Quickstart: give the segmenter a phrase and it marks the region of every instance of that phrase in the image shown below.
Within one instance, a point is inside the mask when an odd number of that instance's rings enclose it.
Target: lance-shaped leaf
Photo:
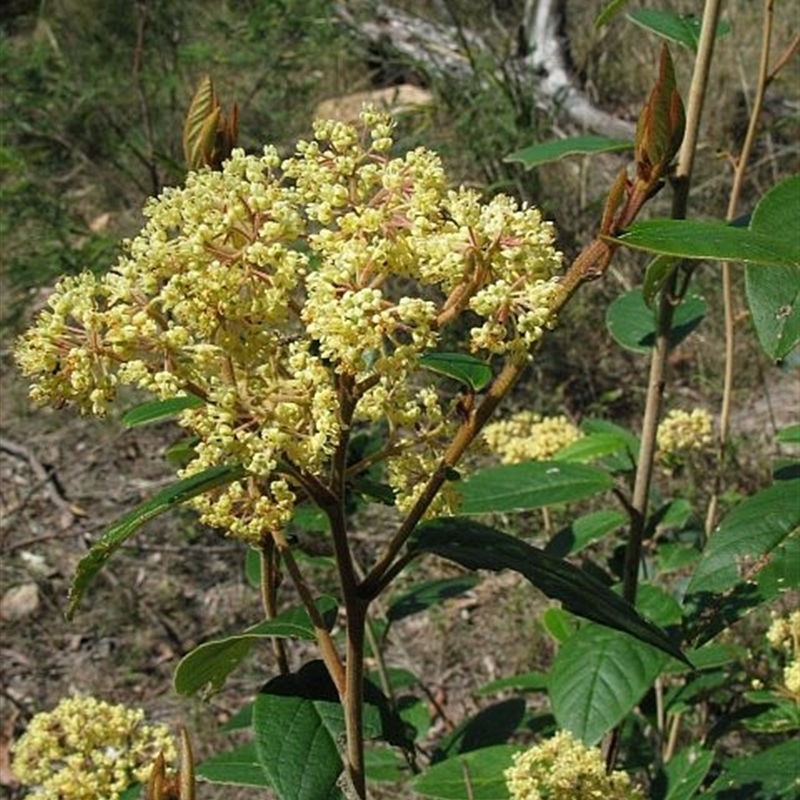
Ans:
[[[613,16],[620,12],[623,7],[630,1],[628,0],[611,0],[598,14],[594,22],[595,27],[601,27],[608,23]]]
[[[176,417],[181,411],[202,406],[205,401],[194,395],[184,395],[163,400],[153,400],[138,405],[126,412],[122,419],[123,424],[130,428],[161,421]]]
[[[419,360],[420,366],[431,371],[450,377],[468,386],[474,391],[480,391],[488,385],[492,378],[491,368],[483,361],[465,353],[455,352],[434,352],[424,353]]]
[[[247,786],[263,788],[272,788],[270,783],[258,759],[254,742],[248,742],[231,750],[218,753],[204,761],[196,767],[195,774],[198,780],[216,784]]]
[[[679,258],[730,261],[775,266],[800,266],[800,239],[783,238],[718,222],[695,220],[680,220],[652,219],[635,223],[612,241],[632,248]]]
[[[628,603],[597,578],[566,561],[555,557],[508,534],[469,519],[455,517],[438,519],[420,525],[416,530],[409,545],[410,552],[433,553],[470,569],[486,569],[495,571],[510,569],[520,573],[548,596],[561,602],[566,609],[585,618],[624,632],[685,662],[683,654],[663,630],[643,617]]]
[[[462,514],[508,513],[579,500],[613,488],[613,479],[607,472],[589,465],[564,461],[537,461],[489,467],[478,471],[458,484],[458,490],[463,499],[460,508]]]
[[[394,622],[421,612],[450,598],[458,596],[468,591],[478,583],[478,579],[467,575],[454,578],[425,581],[415,585],[408,591],[396,598],[392,599],[386,613],[387,621]]]
[[[503,773],[512,763],[512,755],[520,749],[513,745],[497,745],[460,754],[431,766],[413,780],[413,788],[415,793],[424,797],[438,798],[445,800],[507,800],[509,796]]]
[[[701,20],[697,17],[666,10],[646,9],[642,8],[633,10],[627,13],[626,17],[636,24],[668,40],[684,46],[697,53],[701,30]],[[720,38],[730,32],[730,25],[725,21],[718,23],[715,34]]]
[[[651,791],[652,800],[692,800],[713,763],[714,757],[713,751],[705,749],[696,744],[692,744],[683,748],[656,774]]]
[[[800,745],[795,738],[779,743],[760,751],[728,759],[723,763],[722,771],[708,791],[702,795],[710,800],[796,800],[798,787],[797,778],[798,759],[800,755]]]
[[[204,689],[211,694],[220,690],[228,676],[249,653],[256,643],[268,638],[292,638],[314,641],[315,629],[305,608],[298,606],[281,613],[272,619],[253,626],[240,633],[203,643],[186,655],[179,663],[175,671],[173,682],[177,693],[188,695]],[[322,597],[315,602],[329,629],[333,625],[338,607],[337,601],[330,597]]]
[[[522,164],[526,170],[567,157],[581,155],[589,155],[598,153],[628,150],[632,149],[634,145],[631,141],[596,135],[583,135],[534,144],[513,152],[506,156],[504,161],[511,163],[518,162]]]
[[[86,590],[94,577],[118,548],[146,522],[182,504],[191,498],[244,477],[245,471],[240,465],[221,465],[212,467],[183,479],[159,491],[155,496],[138,506],[111,526],[91,548],[89,552],[79,563],[69,591],[69,602],[66,614],[68,619],[73,616]]]

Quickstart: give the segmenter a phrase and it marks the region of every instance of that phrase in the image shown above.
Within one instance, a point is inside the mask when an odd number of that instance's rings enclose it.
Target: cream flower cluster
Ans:
[[[703,409],[697,408],[690,412],[675,410],[669,412],[659,426],[657,434],[657,446],[662,458],[684,455],[691,452],[701,451],[709,447],[713,441],[713,421],[709,413]]]
[[[122,385],[131,385],[165,399],[191,393],[203,404],[182,413],[180,421],[198,441],[188,474],[221,464],[242,464],[246,478],[195,502],[206,520],[254,543],[290,518],[294,504],[314,480],[326,482],[338,444],[359,425],[377,424],[386,430],[385,454],[391,483],[402,505],[419,489],[419,475],[432,467],[431,454],[454,421],[454,412],[438,399],[429,374],[419,372],[420,355],[438,346],[442,328],[469,312],[469,349],[479,354],[526,354],[555,320],[551,308],[561,256],[553,247],[553,230],[538,211],[500,195],[484,202],[475,190],[449,188],[439,156],[421,147],[397,158],[390,157],[392,123],[386,115],[366,110],[358,127],[328,120],[315,123],[313,140],[298,142],[295,154],[285,160],[269,145],[259,157],[236,150],[220,171],[191,172],[184,187],[168,189],[145,206],[146,224],[111,271],[99,278],[88,273],[59,282],[47,307],[17,347],[18,364],[33,380],[32,399],[57,405],[71,402],[83,410],[102,415]],[[402,468],[392,459],[414,460],[414,470]]]
[[[643,800],[643,796],[639,790],[631,785],[629,776],[625,772],[617,771],[607,774],[600,750],[595,747],[589,748],[566,731],[560,731],[555,736],[528,750],[514,754],[513,763],[504,773],[511,800]]]
[[[166,726],[144,724],[144,711],[107,703],[92,697],[64,698],[52,711],[34,715],[24,735],[13,745],[13,770],[17,778],[33,791],[29,796],[38,800],[115,800],[134,783],[147,783],[154,758],[162,752],[166,763],[175,763],[176,753],[174,742]]]
[[[505,419],[487,424],[483,432],[484,438],[490,450],[499,455],[503,463],[517,463],[529,460],[542,460],[550,458],[566,446],[583,436],[579,429],[564,416],[544,417],[531,411],[521,411]]]
[[[787,654],[788,662],[784,668],[783,673],[784,684],[788,692],[800,701],[800,610],[791,613],[786,617],[773,616],[773,621],[766,635],[767,640],[774,649],[783,651]]]

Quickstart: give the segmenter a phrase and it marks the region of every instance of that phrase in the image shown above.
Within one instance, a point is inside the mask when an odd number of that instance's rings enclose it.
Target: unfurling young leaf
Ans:
[[[653,174],[663,175],[682,142],[685,126],[685,114],[682,101],[677,89],[673,64],[668,47],[663,44],[661,53],[659,77],[638,120],[636,135],[635,155],[638,175],[643,181],[650,181]]]
[[[210,76],[206,75],[202,80],[192,100],[184,128],[183,143],[186,162],[189,170],[196,170],[206,166],[216,169],[227,159],[236,143],[238,128],[238,111],[235,104],[229,119],[223,113]]]

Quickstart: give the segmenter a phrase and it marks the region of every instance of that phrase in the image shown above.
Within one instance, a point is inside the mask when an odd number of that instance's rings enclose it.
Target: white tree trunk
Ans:
[[[433,76],[462,82],[474,76],[470,53],[493,52],[486,38],[474,30],[425,19],[397,9],[382,0],[345,0],[336,5],[336,13],[359,37],[375,47],[390,48]],[[513,68],[520,82],[530,87],[536,105],[555,117],[563,116],[582,129],[613,137],[633,139],[635,125],[606,112],[592,103],[588,96],[577,87],[570,72],[564,45],[559,33],[561,8],[561,0],[529,0],[519,29],[525,32],[527,54],[514,59]]]

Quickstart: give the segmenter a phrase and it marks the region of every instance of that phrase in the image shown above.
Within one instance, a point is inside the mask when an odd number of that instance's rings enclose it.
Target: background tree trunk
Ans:
[[[446,79],[451,82],[465,82],[475,77],[477,56],[491,54],[497,64],[498,78],[510,71],[518,84],[527,87],[532,94],[535,105],[553,118],[566,120],[581,129],[613,137],[632,139],[635,125],[606,112],[594,104],[576,84],[570,67],[566,42],[562,34],[563,0],[528,0],[515,33],[516,44],[511,55],[500,64],[497,48],[486,34],[479,33],[452,16],[453,22],[447,23],[423,18],[398,9],[382,0],[347,0],[336,4],[336,13],[358,38],[375,51],[394,54],[414,65],[433,80]],[[512,35],[495,19],[491,20],[508,40]],[[435,6],[450,7],[447,2]]]

